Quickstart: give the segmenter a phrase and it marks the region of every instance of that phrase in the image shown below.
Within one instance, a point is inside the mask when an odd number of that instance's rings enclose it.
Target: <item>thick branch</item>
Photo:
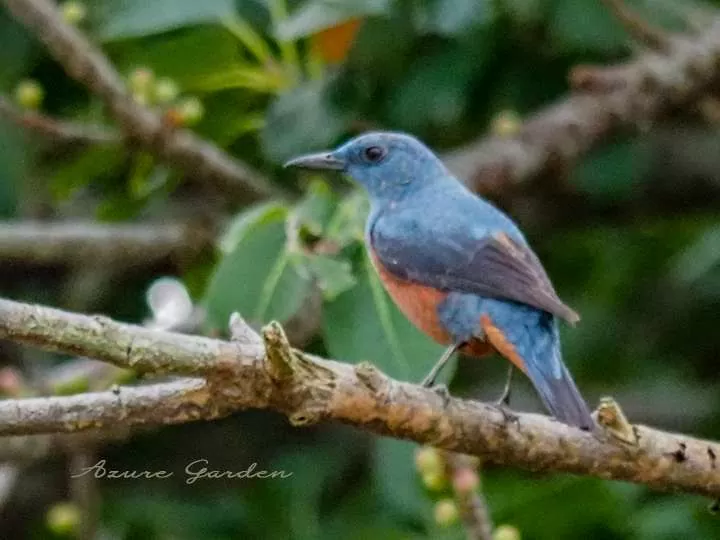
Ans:
[[[19,126],[29,131],[39,134],[55,143],[98,145],[120,143],[121,139],[118,133],[106,127],[58,120],[33,111],[23,111],[16,107],[5,97],[0,95],[0,117],[4,117]]]
[[[211,397],[207,383],[200,379],[183,379],[173,382],[134,387],[124,387],[104,392],[80,394],[62,397],[30,398],[19,400],[0,400],[0,417],[2,421],[2,433],[10,435],[62,432],[70,432],[101,427],[151,424],[155,425],[186,422],[199,418],[213,418],[221,412],[210,407]]]
[[[101,428],[109,422],[126,425],[151,421],[176,422],[197,418],[212,418],[247,408],[267,408],[284,412],[296,426],[332,419],[379,434],[409,439],[453,451],[480,456],[483,462],[549,472],[567,472],[642,483],[658,489],[688,491],[715,497],[720,496],[720,472],[716,463],[720,445],[679,434],[667,433],[642,426],[634,426],[633,443],[624,443],[583,432],[540,415],[520,413],[518,423],[507,422],[505,415],[489,404],[451,398],[447,400],[431,390],[393,380],[366,364],[355,366],[313,357],[291,350],[280,328],[272,325],[263,332],[267,356],[260,344],[251,340],[230,342],[150,330],[97,317],[90,317],[4,300],[0,301],[0,337],[52,350],[93,357],[119,365],[153,371],[205,374],[212,391],[201,382],[182,381],[159,387],[123,389],[118,396],[110,392],[71,397],[5,401],[0,405],[0,434],[67,432],[83,428]]]
[[[701,97],[706,89],[718,80],[720,64],[720,19],[713,22],[704,32],[693,38],[673,36],[663,52],[646,52],[627,64],[607,68],[582,66],[575,69],[570,78],[576,93],[530,117],[515,136],[483,138],[446,156],[446,162],[455,173],[477,191],[501,191],[508,186],[531,179],[550,169],[565,170],[591,148],[624,130],[643,130],[673,108],[681,106]]]
[[[102,99],[128,139],[156,155],[172,166],[177,166],[194,175],[203,175],[223,189],[233,192],[241,191],[246,197],[259,198],[278,194],[278,190],[266,179],[246,165],[232,158],[213,145],[185,130],[178,130],[164,122],[161,116],[134,101],[128,93],[120,76],[101,52],[87,41],[77,29],[63,21],[55,5],[47,0],[2,0],[7,9],[44,43],[50,52],[71,77],[88,87],[90,91]]]
[[[29,262],[36,264],[59,264],[77,262],[83,264],[92,261],[112,262],[122,264],[150,264],[168,258],[181,256],[200,249],[209,243],[207,235],[193,227],[179,224],[107,224],[72,222],[44,222],[0,223],[0,260]]]

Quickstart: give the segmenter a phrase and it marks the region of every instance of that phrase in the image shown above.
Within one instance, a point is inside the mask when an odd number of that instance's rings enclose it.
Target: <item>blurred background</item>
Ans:
[[[576,64],[619,64],[639,49],[600,0],[202,0],[87,0],[61,3],[62,15],[108,54],[136,101],[162,114],[171,129],[187,127],[258,170],[283,195],[258,201],[244,193],[221,191],[195,171],[160,163],[149,149],[125,143],[97,97],[66,76],[42,45],[0,8],[0,296],[192,333],[225,336],[229,314],[237,309],[256,326],[275,318],[283,322],[296,346],[348,362],[371,361],[396,378],[418,382],[441,351],[410,326],[382,292],[361,247],[366,200],[346,179],[300,174],[280,168],[284,160],[296,154],[332,146],[367,129],[403,130],[417,135],[444,156],[485,136],[512,137],[526,118],[569,93],[568,74]],[[561,163],[541,178],[479,190],[519,221],[564,299],[584,317],[576,328],[562,328],[565,359],[591,405],[612,394],[631,421],[708,438],[720,439],[720,331],[720,134],[716,102],[676,110],[636,135],[630,130],[599,145],[576,163]],[[0,534],[1,538],[214,539],[464,539],[462,525],[438,508],[448,492],[416,471],[415,445],[333,425],[293,430],[279,414],[249,411],[217,422],[66,437],[0,439]],[[505,524],[505,540],[720,538],[720,520],[700,497],[652,492],[640,486],[562,475],[540,475],[489,467],[481,470],[482,488],[496,524]],[[132,381],[134,375],[86,360],[60,357],[0,342],[0,389],[6,397],[75,393]],[[672,31],[698,32],[720,14],[720,2],[641,0],[628,3],[644,20]],[[462,359],[445,376],[454,395],[493,400],[502,389],[506,362],[492,358],[481,362]],[[200,480],[188,486],[183,469],[196,459],[208,459],[210,469],[240,471],[257,462],[258,469],[292,471],[285,480]],[[175,471],[169,479],[71,479],[68,474],[103,460],[109,470]],[[512,405],[519,410],[542,410],[528,382],[516,377]],[[28,119],[38,113],[56,132]]]

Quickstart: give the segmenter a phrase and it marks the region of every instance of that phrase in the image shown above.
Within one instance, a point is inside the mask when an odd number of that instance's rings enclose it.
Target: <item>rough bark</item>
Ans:
[[[243,329],[242,320],[234,319],[234,335],[243,337],[231,342],[152,330],[97,317],[74,314],[0,299],[0,337],[53,351],[86,356],[143,371],[203,376],[206,380],[192,379],[76,396],[4,401],[0,405],[0,435],[66,432],[117,425],[131,426],[152,423],[174,423],[218,417],[249,408],[272,409],[286,414],[292,424],[300,426],[333,419],[374,433],[406,439],[460,453],[480,456],[483,462],[545,472],[565,472],[640,483],[662,490],[680,490],[720,498],[720,472],[716,463],[720,448],[717,443],[637,425],[626,425],[610,414],[599,418],[609,430],[590,434],[537,414],[518,414],[516,423],[492,405],[444,396],[431,390],[389,378],[369,364],[351,365],[315,357],[290,348],[281,327],[273,323],[263,330],[264,344]]]

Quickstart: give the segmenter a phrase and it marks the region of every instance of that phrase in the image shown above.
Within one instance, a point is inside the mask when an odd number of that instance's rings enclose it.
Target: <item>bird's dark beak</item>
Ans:
[[[310,169],[319,169],[343,171],[346,167],[346,162],[343,160],[328,152],[321,152],[323,153],[312,154],[298,157],[289,161],[284,164],[285,168],[290,167],[294,167]]]

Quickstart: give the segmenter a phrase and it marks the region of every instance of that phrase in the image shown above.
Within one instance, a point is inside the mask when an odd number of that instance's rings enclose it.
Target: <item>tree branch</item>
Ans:
[[[91,317],[0,299],[0,337],[54,351],[82,355],[141,370],[204,375],[207,381],[181,379],[175,382],[92,394],[0,402],[0,434],[23,434],[72,431],[114,425],[135,425],[153,422],[170,423],[217,417],[248,408],[272,409],[285,413],[294,425],[306,425],[325,420],[337,420],[374,433],[408,439],[452,451],[479,456],[483,462],[545,472],[566,472],[641,483],[657,489],[688,491],[714,497],[720,496],[720,472],[716,462],[720,444],[634,425],[632,443],[593,435],[536,414],[518,414],[518,422],[507,422],[503,413],[489,404],[452,398],[446,399],[431,390],[391,379],[366,363],[355,366],[311,356],[291,349],[279,325],[271,324],[263,332],[264,345],[252,340],[232,342],[151,330],[98,317]]]
[[[481,139],[447,155],[446,164],[476,191],[499,193],[514,185],[522,183],[551,170],[555,172],[567,170],[590,149],[615,134],[630,129],[645,130],[655,121],[674,108],[701,98],[706,90],[719,79],[720,37],[720,17],[703,32],[694,37],[674,36],[663,52],[654,51],[641,54],[634,60],[623,65],[608,67],[579,66],[570,74],[570,82],[576,93],[530,117],[513,137],[495,136]]]
[[[603,2],[632,38],[652,49],[659,50],[667,50],[671,44],[671,40],[669,35],[661,29],[653,26],[640,15],[627,5],[624,0],[602,0]]]
[[[138,263],[149,264],[168,258],[183,255],[206,246],[210,240],[209,236],[197,227],[178,224],[107,224],[72,222],[40,222],[0,223],[0,260],[28,262],[39,264],[53,264],[77,262],[83,264],[93,260],[126,264]]]
[[[444,458],[451,477],[460,515],[466,531],[467,540],[493,540],[493,526],[488,507],[482,492],[479,488],[479,478],[478,473],[479,463],[477,458],[452,452],[444,452]]]
[[[95,145],[116,144],[122,142],[118,133],[106,127],[58,120],[33,111],[24,111],[13,105],[11,101],[4,96],[0,95],[0,116],[29,131],[39,134],[55,143]]]
[[[240,193],[247,198],[254,199],[280,194],[280,190],[247,165],[229,156],[218,148],[186,130],[177,129],[167,124],[161,116],[133,100],[127,91],[121,77],[114,69],[107,58],[96,48],[74,27],[65,22],[54,4],[46,0],[1,0],[7,9],[45,44],[50,52],[72,78],[83,84],[94,94],[103,100],[111,115],[117,122],[129,142],[137,144],[172,166],[177,166],[192,174],[205,176],[223,190],[233,193]]]
[[[127,426],[172,424],[187,422],[198,418],[211,419],[220,415],[221,411],[210,407],[211,398],[207,383],[200,379],[182,379],[172,382],[133,387],[121,387],[106,391],[59,397],[27,398],[20,400],[0,400],[0,417],[2,421],[0,432],[4,435],[20,435],[65,432],[72,432],[115,425]]]

